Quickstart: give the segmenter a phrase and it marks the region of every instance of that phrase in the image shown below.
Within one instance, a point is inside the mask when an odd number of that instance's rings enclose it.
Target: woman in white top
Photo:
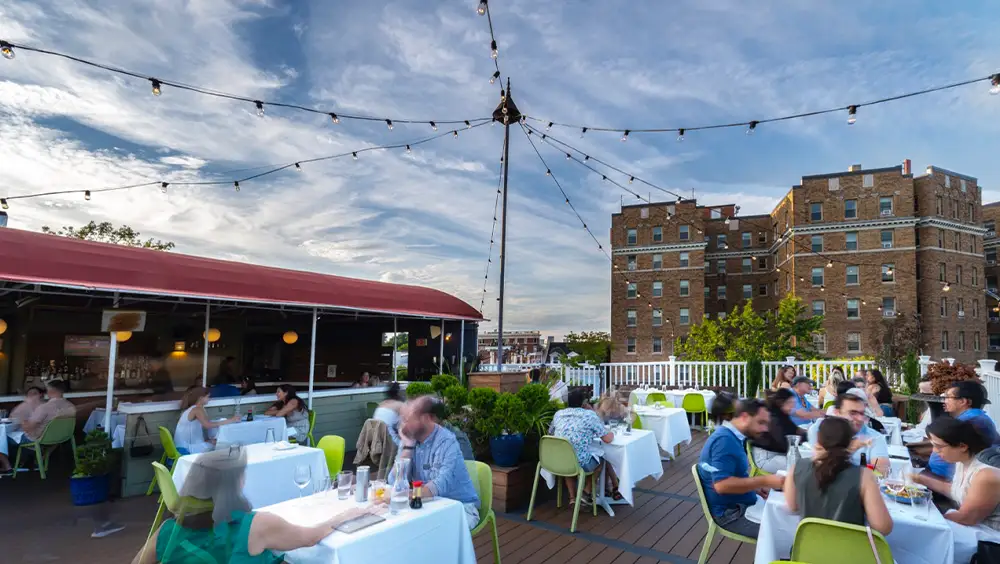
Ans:
[[[399,412],[403,404],[403,400],[399,384],[394,382],[389,387],[386,393],[386,397],[378,406],[375,410],[372,418],[382,421],[390,428],[395,428],[399,420]]]
[[[845,381],[845,377],[841,367],[836,366],[831,369],[831,373],[826,382],[820,389],[818,393],[818,403],[817,408],[825,409],[824,407],[827,402],[832,403],[836,398],[837,394],[837,387],[840,383]]]
[[[205,431],[223,425],[240,421],[239,415],[222,421],[211,421],[205,410],[205,406],[210,398],[209,391],[201,386],[195,386],[187,391],[181,401],[181,415],[174,432],[174,440],[176,448],[185,450],[190,454],[194,454],[211,451],[215,444],[215,440],[206,438]]]
[[[933,450],[944,460],[955,465],[955,471],[951,483],[923,474],[911,476],[914,482],[924,485],[936,492],[949,497],[959,505],[959,509],[946,512],[945,517],[956,530],[956,536],[971,528],[978,540],[1000,543],[1000,470],[984,463],[976,458],[979,453],[990,446],[987,440],[972,423],[940,415],[927,428]],[[967,562],[972,555],[959,555],[956,550],[955,562]]]

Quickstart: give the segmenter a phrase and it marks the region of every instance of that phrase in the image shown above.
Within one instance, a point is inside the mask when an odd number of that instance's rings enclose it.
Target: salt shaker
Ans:
[[[355,489],[355,502],[366,502],[368,497],[369,480],[370,476],[370,470],[369,466],[360,466],[356,468]]]

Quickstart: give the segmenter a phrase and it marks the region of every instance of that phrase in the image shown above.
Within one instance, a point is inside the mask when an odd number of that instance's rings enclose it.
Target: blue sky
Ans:
[[[1000,46],[994,38],[1000,15],[991,2],[815,1],[541,2],[506,0],[492,6],[502,69],[523,112],[546,120],[614,127],[676,127],[756,119],[860,102],[1000,71]],[[163,2],[6,0],[0,7],[0,38],[65,52],[170,79],[263,99],[302,103],[338,112],[442,120],[488,116],[498,101],[485,18],[475,15],[475,0],[434,2],[212,1]],[[437,287],[479,306],[491,232],[502,128],[486,126],[413,148],[320,163],[245,185],[238,194],[229,186],[131,190],[83,197],[63,196],[11,202],[10,227],[29,229],[108,220],[177,243],[179,252]],[[220,171],[293,161],[431,135],[428,125],[341,122],[273,107],[260,120],[250,105],[168,89],[153,98],[149,84],[32,53],[20,52],[14,61],[0,60],[0,197],[72,187],[92,189],[155,180],[218,180]],[[682,144],[672,134],[634,135],[624,144],[616,134],[553,129],[551,133],[610,163],[710,204],[738,202],[744,213],[765,213],[801,176],[847,169],[847,165],[893,166],[910,157],[917,172],[933,164],[979,178],[987,201],[1000,199],[1000,101],[980,85],[861,110],[853,127],[842,113],[761,127],[751,138],[736,130],[690,133]],[[610,267],[568,209],[520,131],[511,146],[507,327],[556,333],[608,328]],[[622,192],[543,145],[539,148],[594,232],[605,241]],[[496,318],[497,252],[495,248],[484,314]]]

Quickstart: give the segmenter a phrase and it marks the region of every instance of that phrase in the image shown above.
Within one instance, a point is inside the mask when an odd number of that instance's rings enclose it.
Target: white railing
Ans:
[[[789,357],[784,361],[763,361],[763,381],[761,385],[761,389],[768,389],[780,370],[785,366],[793,366],[796,370],[796,375],[803,375],[814,381],[817,387],[824,385],[835,366],[843,370],[845,377],[850,378],[854,377],[860,370],[876,368],[875,361],[860,361],[819,360],[801,361],[797,360],[793,357]],[[894,384],[890,380],[890,385]]]
[[[503,363],[503,372],[516,372],[527,371],[545,366],[541,363],[526,364],[520,363]],[[476,370],[483,372],[497,372],[497,364],[479,364]]]
[[[687,387],[694,388],[723,387],[730,388],[741,397],[747,392],[746,362],[694,362],[678,361],[672,355],[667,362],[628,363],[610,363],[600,365],[604,369],[607,387],[648,385],[654,387]]]
[[[558,369],[562,371],[562,380],[569,386],[590,386],[592,389],[592,397],[596,397],[600,396],[603,388],[604,372],[601,367],[593,366],[586,366],[576,367],[564,366]],[[550,367],[551,371],[555,367]]]
[[[979,360],[980,375],[987,392],[987,398],[994,400],[984,407],[990,417],[995,421],[1000,421],[1000,372],[995,371],[996,361],[990,360]]]

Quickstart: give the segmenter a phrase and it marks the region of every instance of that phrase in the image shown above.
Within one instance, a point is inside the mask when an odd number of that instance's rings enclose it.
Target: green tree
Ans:
[[[167,242],[151,239],[141,240],[140,233],[128,226],[115,227],[109,222],[98,223],[91,221],[80,228],[66,226],[56,231],[47,226],[42,226],[42,232],[55,235],[84,240],[102,242],[132,247],[138,247],[164,251],[169,251],[175,247],[174,242]]]
[[[724,347],[726,342],[726,330],[720,322],[710,319],[705,319],[701,323],[691,326],[688,336],[684,339],[678,338],[675,344],[675,354],[685,360],[692,361],[714,361],[719,360],[720,352]]]
[[[813,343],[812,336],[817,333],[824,333],[823,322],[825,316],[807,316],[807,307],[801,298],[791,294],[780,300],[777,314],[768,314],[768,326],[773,324],[774,336],[777,340],[777,349],[773,354],[775,359],[782,359],[788,356],[794,356],[800,359],[809,359],[818,358]]]
[[[563,359],[566,364],[576,365],[588,362],[592,364],[600,364],[608,361],[612,347],[610,333],[594,331],[577,333],[571,332],[565,336],[565,340],[570,350],[579,356]]]

